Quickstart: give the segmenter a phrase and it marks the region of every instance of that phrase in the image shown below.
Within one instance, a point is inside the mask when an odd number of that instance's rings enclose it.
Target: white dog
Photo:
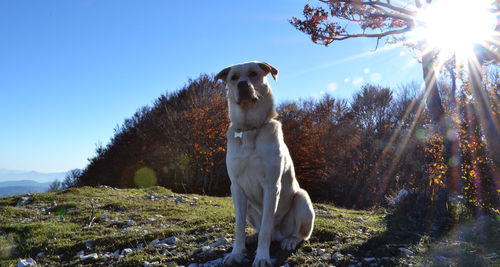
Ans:
[[[280,241],[282,249],[290,250],[294,249],[298,243],[309,238],[312,233],[315,215],[310,198],[307,192],[300,188],[296,179],[292,160],[283,138],[281,123],[275,119],[277,115],[273,101],[273,96],[266,77],[270,72],[276,81],[278,70],[267,63],[251,62],[227,67],[217,74],[215,78],[224,80],[228,87],[228,94],[229,116],[231,124],[227,132],[227,151],[226,160],[228,173],[231,181],[231,190],[235,211],[236,226],[235,239],[232,252],[225,257],[224,263],[228,265],[241,262],[245,256],[245,220],[253,227],[258,238],[258,245],[253,266],[271,266],[269,250],[271,240]]]

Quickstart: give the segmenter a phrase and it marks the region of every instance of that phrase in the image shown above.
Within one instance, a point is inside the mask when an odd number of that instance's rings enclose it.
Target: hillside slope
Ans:
[[[230,251],[234,227],[233,209],[231,199],[196,195],[179,195],[161,187],[142,189],[116,189],[108,187],[95,188],[84,187],[55,192],[0,198],[0,266],[16,266],[21,259],[31,258],[41,265],[75,265],[153,266],[203,264],[207,266],[221,265],[221,258]],[[466,263],[484,265],[500,263],[498,246],[487,240],[488,246],[482,246],[464,239],[444,239],[436,243],[424,233],[414,232],[415,227],[410,220],[381,212],[347,210],[324,204],[315,204],[317,217],[312,239],[301,244],[296,251],[289,252],[281,251],[278,244],[272,243],[271,256],[277,266],[286,265],[322,266],[335,265],[401,265],[420,263],[431,265]],[[489,238],[498,242],[500,234],[497,222],[490,221],[487,229]],[[256,244],[248,244],[248,262],[242,265],[249,265],[254,257]],[[461,230],[466,237],[467,230]]]

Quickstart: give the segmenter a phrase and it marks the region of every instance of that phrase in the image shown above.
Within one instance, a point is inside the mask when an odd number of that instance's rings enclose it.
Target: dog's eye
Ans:
[[[232,81],[238,80],[239,78],[239,76],[237,75],[232,75],[231,78]]]
[[[247,75],[251,78],[253,78],[257,76],[258,75],[257,72],[253,71],[251,72]]]

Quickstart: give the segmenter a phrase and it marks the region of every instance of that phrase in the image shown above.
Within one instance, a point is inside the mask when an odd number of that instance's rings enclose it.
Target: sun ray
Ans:
[[[406,120],[417,103],[417,101],[419,105],[412,121],[409,129],[400,144],[396,146],[397,150],[392,157],[393,157],[391,164],[387,170],[383,172],[382,176],[382,180],[381,189],[378,194],[379,194],[378,198],[380,199],[385,193],[388,183],[395,170],[403,152],[404,152],[407,144],[414,132],[418,121],[423,112],[425,104],[425,100],[428,96],[429,93],[427,89],[422,97],[424,101],[419,102],[419,98],[414,98],[405,112],[401,121],[405,121]],[[404,125],[400,124],[392,135],[389,141],[385,146],[381,155],[382,155],[377,164],[379,164],[389,155],[389,151],[393,146],[393,144],[399,136],[402,131],[403,126]],[[421,84],[421,88],[425,88],[425,84]]]
[[[344,63],[361,58],[373,56],[374,53],[379,53],[394,49],[402,46],[401,44],[397,43],[398,44],[393,44],[387,45],[381,48],[379,48],[373,51],[369,51],[362,53],[357,54],[353,56],[348,57],[333,61],[317,66],[306,69],[297,73],[294,74],[297,75],[301,75],[329,68],[336,65]]]

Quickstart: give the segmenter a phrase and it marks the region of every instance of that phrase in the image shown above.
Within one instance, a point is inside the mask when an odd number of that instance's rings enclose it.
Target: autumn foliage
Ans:
[[[79,185],[107,185],[119,187],[138,187],[154,185],[162,185],[180,192],[192,192],[216,195],[224,195],[228,193],[229,182],[225,166],[225,153],[226,143],[225,132],[229,124],[224,84],[214,82],[212,78],[205,74],[195,80],[190,80],[186,86],[177,92],[159,97],[152,107],[143,107],[130,119],[125,120],[122,126],[115,129],[115,135],[106,147],[97,147],[95,156],[89,160],[89,164],[82,174]],[[142,177],[144,173],[152,173],[154,177]],[[146,169],[150,172],[139,171]]]
[[[460,98],[460,113],[456,117],[459,127],[458,143],[460,156],[448,162],[442,158],[443,140],[429,122],[429,116],[421,105],[423,95],[417,84],[407,84],[394,92],[388,88],[367,84],[354,94],[351,101],[325,96],[321,98],[282,103],[277,106],[278,118],[282,123],[285,141],[290,151],[299,182],[309,193],[314,201],[325,201],[348,207],[364,208],[386,205],[388,197],[395,195],[401,189],[413,189],[432,197],[438,189],[446,184],[443,180],[449,168],[457,169],[454,184],[455,197],[461,201],[455,202],[471,214],[482,208],[494,212],[498,207],[498,197],[491,174],[493,167],[480,133],[472,99],[466,95],[466,87]],[[225,166],[226,132],[229,125],[224,84],[214,81],[211,76],[203,75],[197,79],[190,80],[185,87],[174,93],[163,95],[157,99],[152,107],[143,107],[133,116],[116,129],[115,135],[105,147],[98,146],[95,155],[77,179],[76,185],[108,185],[118,187],[141,187],[161,185],[183,193],[200,193],[214,195],[230,195],[230,183]],[[492,99],[500,94],[497,87],[491,87]]]

